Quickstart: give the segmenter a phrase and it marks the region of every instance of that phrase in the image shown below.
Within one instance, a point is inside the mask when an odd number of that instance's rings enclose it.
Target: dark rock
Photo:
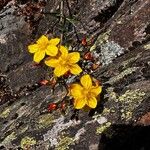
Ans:
[[[93,150],[100,149],[105,150],[113,148],[118,149],[140,149],[149,147],[150,145],[144,141],[149,132],[148,128],[141,125],[148,125],[149,117],[150,77],[149,75],[150,61],[149,25],[150,17],[149,7],[150,3],[148,0],[132,0],[134,1],[124,0],[113,1],[105,0],[98,1],[92,0],[70,1],[64,1],[64,16],[67,18],[61,21],[60,12],[60,0],[46,1],[29,1],[5,1],[0,4],[0,76],[0,148],[3,149],[29,149],[33,150],[44,149],[42,150],[55,149],[61,150],[68,149],[88,149]],[[67,106],[66,115],[63,115],[60,109],[50,113],[47,109],[49,103],[62,101],[66,93],[64,86],[57,85],[54,93],[49,85],[43,86],[39,84],[41,80],[45,79],[51,75],[51,70],[42,65],[38,66],[33,66],[32,57],[27,50],[27,46],[41,36],[41,34],[46,34],[51,37],[60,36],[63,31],[64,43],[71,44],[74,50],[85,51],[90,49],[98,58],[102,65],[94,71],[93,76],[100,80],[103,86],[103,90],[97,108],[88,112],[79,111],[74,114],[72,108]],[[84,35],[93,40],[91,45],[83,48],[80,43]],[[140,135],[142,135],[142,141],[140,142]]]

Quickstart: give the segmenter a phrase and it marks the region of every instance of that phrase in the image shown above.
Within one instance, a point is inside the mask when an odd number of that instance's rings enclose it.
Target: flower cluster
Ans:
[[[70,54],[68,48],[60,44],[60,39],[58,38],[54,38],[49,40],[46,35],[42,35],[36,42],[35,44],[32,44],[28,46],[28,48],[29,52],[34,54],[33,60],[37,63],[40,63],[44,58],[44,63],[48,66],[53,68],[54,70],[54,76],[58,77],[58,78],[64,75],[69,72],[70,73],[74,75],[80,75],[81,71],[82,73],[83,71],[83,75],[80,79],[80,84],[76,83],[72,83],[69,87],[69,93],[70,95],[73,99],[74,108],[77,109],[81,109],[87,106],[91,108],[95,108],[97,105],[97,96],[101,93],[102,89],[102,87],[98,85],[99,84],[93,82],[92,78],[89,74],[85,73],[84,73],[82,68],[77,64],[79,62],[80,58],[80,53],[78,52],[71,52]]]
[[[49,40],[48,39],[46,36],[42,35],[37,41],[36,44],[32,44],[28,46],[29,51],[30,53],[34,53],[34,57],[33,60],[38,63],[43,59],[44,59],[45,55],[54,56],[56,56],[58,52],[58,48],[57,45],[59,44],[60,40],[59,38],[56,38]]]
[[[69,53],[67,48],[63,46],[60,46],[59,50],[60,52],[61,53],[57,55],[59,56],[53,57],[55,58],[49,57],[46,61],[45,59],[45,64],[48,66],[55,68],[54,70],[54,74],[58,77],[62,76],[63,75],[69,71],[70,72],[75,75],[79,75],[82,71],[82,70],[78,64],[75,64],[79,61],[80,57],[80,54],[77,52],[75,52]]]
[[[37,40],[36,44],[32,44],[28,46],[28,48],[30,53],[34,53],[34,57],[33,60],[38,63],[43,59],[44,59],[46,55],[49,56],[49,57],[45,59],[45,64],[50,67],[54,68],[54,75],[57,77],[59,77],[63,75],[69,71],[70,72],[75,75],[79,75],[82,71],[82,70],[78,64],[76,64],[80,59],[80,54],[77,52],[75,52],[69,53],[67,48],[59,44],[60,40],[59,38],[55,38],[50,40],[49,41],[47,37],[43,35]]]
[[[87,105],[87,106],[91,108],[95,108],[97,105],[97,101],[96,97],[101,93],[102,89],[99,85],[96,84],[95,87],[92,83],[92,80],[90,76],[91,75],[85,74],[87,75],[83,75],[80,79],[80,84],[72,84],[70,87],[70,92],[74,99],[74,105],[75,109],[81,109],[85,106]]]

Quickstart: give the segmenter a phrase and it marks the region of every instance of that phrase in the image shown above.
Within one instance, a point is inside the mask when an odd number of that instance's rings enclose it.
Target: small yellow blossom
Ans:
[[[59,38],[56,38],[49,40],[48,39],[45,35],[43,35],[37,40],[36,44],[32,44],[28,46],[29,51],[30,53],[34,53],[34,57],[33,60],[38,63],[45,57],[45,53],[46,54],[50,56],[56,56],[58,52],[58,48],[57,45],[59,44],[60,40]]]
[[[91,75],[86,74],[81,77],[80,82],[82,84],[72,84],[70,87],[70,93],[71,95],[74,99],[74,105],[75,109],[81,109],[86,106],[90,107],[91,108],[95,108],[97,105],[97,101],[96,97],[101,93],[102,89],[102,87],[97,85],[93,86],[92,84],[92,80],[90,76]]]
[[[52,57],[47,59],[46,61],[45,59],[45,64],[48,66],[55,68],[54,71],[55,76],[59,77],[63,75],[69,71],[73,74],[76,75],[80,74],[82,71],[82,70],[78,64],[75,64],[79,61],[80,57],[80,54],[77,52],[68,53],[68,49],[66,47],[62,46],[60,46],[60,53],[58,57],[52,58]]]

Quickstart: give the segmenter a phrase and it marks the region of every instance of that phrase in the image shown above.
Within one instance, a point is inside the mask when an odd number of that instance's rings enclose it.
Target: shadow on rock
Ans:
[[[104,100],[104,95],[107,93],[105,89],[105,86],[102,90],[102,91],[99,98],[98,99],[98,103],[96,108],[95,109],[91,109],[89,112],[89,116],[92,117],[95,113],[96,111],[99,115],[100,114],[102,113],[104,109],[104,105],[108,100],[106,97]]]
[[[141,126],[123,125],[112,125],[111,127],[104,131],[100,139],[99,146],[99,150],[149,150],[150,148],[150,127],[148,126]]]

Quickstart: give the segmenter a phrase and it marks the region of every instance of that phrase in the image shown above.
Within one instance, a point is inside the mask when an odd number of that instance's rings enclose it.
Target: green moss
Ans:
[[[16,140],[16,134],[17,133],[13,132],[11,134],[6,137],[0,145],[6,145],[10,143],[11,143],[11,140],[12,142],[15,138]]]
[[[123,112],[121,115],[121,119],[125,119],[128,120],[132,118],[132,115],[133,113],[129,111],[125,111],[127,112]]]
[[[139,67],[131,67],[133,68],[128,68],[116,76],[111,78],[108,82],[111,84],[112,84],[118,81],[126,76],[131,74],[136,71]]]
[[[21,141],[21,148],[25,149],[30,147],[31,146],[36,144],[36,140],[34,138],[26,136],[27,137],[24,137]]]
[[[69,145],[73,145],[74,143],[74,142],[73,138],[67,137],[62,137],[60,141],[55,149],[58,150],[69,150]]]
[[[39,128],[43,128],[47,127],[53,123],[54,117],[52,114],[46,114],[39,116],[38,120],[39,126]]]
[[[100,134],[105,131],[105,130],[111,126],[111,122],[107,122],[107,123],[100,125],[96,130],[96,134]]]
[[[110,33],[111,32],[106,32],[104,33],[99,35],[96,41],[92,47],[90,48],[90,52],[91,51],[95,50],[97,46],[102,44],[106,42],[108,40]]]
[[[145,93],[140,91],[140,89],[135,89],[137,90],[128,90],[122,95],[117,99],[120,101],[124,101],[125,102],[130,101],[128,102],[135,101],[133,102],[138,101],[144,96],[145,96]]]
[[[109,97],[109,101],[113,101],[117,102],[118,100],[117,99],[117,95],[114,91],[114,88],[113,87],[109,87],[106,89],[108,96],[106,97]]]
[[[145,95],[146,94],[138,89],[136,90],[128,90],[122,95],[118,98],[118,102],[121,102],[123,110],[122,108],[121,113],[121,118],[127,120],[131,119],[132,118],[133,110],[138,107],[143,100],[143,98]]]
[[[96,120],[102,116],[102,114],[96,114],[91,117]]]
[[[110,113],[111,109],[109,108],[104,108],[103,112],[101,113],[104,115],[106,115]]]
[[[106,117],[106,119],[108,115],[109,116],[112,111],[111,112],[112,108],[108,108],[106,106],[101,114],[95,114],[92,118],[95,120],[97,120],[102,117]]]
[[[107,117],[112,111],[111,112],[112,108],[108,108],[106,106],[101,114],[95,114],[92,118],[96,120],[101,117],[106,117],[107,119]]]
[[[114,100],[114,102],[117,98],[117,94],[114,92],[114,88],[113,87],[109,87],[106,89],[108,94],[109,94],[109,100]]]
[[[10,113],[10,109],[8,108],[6,108],[0,115],[1,118],[7,118]]]
[[[101,44],[105,43],[108,39],[110,34],[109,30],[108,32],[106,32],[102,34],[99,35],[96,42],[98,42],[95,44]]]
[[[143,47],[147,50],[150,50],[150,43],[148,43],[148,44]]]
[[[133,57],[125,61],[123,61],[121,65],[122,65],[124,69],[127,68],[128,65],[136,60],[141,57],[139,53],[136,57]]]
[[[28,130],[28,126],[25,126],[20,128],[19,127],[19,131],[21,134],[27,131]]]
[[[113,115],[113,113],[117,113],[114,111],[119,111],[121,119],[124,120],[128,121],[132,118],[134,110],[140,105],[143,100],[144,97],[146,93],[142,91],[139,89],[134,90],[130,90],[124,91],[126,92],[119,96],[112,90],[115,90],[111,87],[107,89],[108,97],[108,101],[114,105],[116,104],[117,107],[120,106],[118,107],[122,109],[120,109],[116,108],[118,109],[111,107],[113,108],[105,108],[102,113],[101,115],[107,117],[105,118],[109,118],[110,114]]]

